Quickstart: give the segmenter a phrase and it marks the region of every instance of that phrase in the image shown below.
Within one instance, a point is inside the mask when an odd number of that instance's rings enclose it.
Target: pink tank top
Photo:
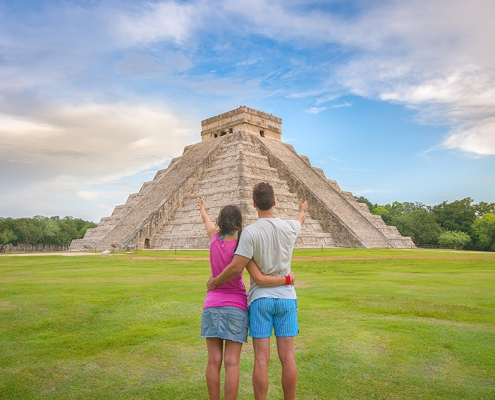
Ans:
[[[241,272],[231,280],[222,284],[218,285],[216,289],[207,292],[204,304],[204,309],[214,307],[222,307],[229,306],[239,308],[247,311],[247,295]],[[211,275],[214,277],[220,274],[224,269],[233,259],[235,246],[237,241],[223,241],[217,232],[213,237],[210,243],[210,261]]]

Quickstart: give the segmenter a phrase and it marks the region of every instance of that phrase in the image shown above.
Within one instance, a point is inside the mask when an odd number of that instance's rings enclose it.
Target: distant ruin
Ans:
[[[235,203],[242,209],[245,225],[255,222],[257,216],[252,201],[252,187],[260,181],[269,182],[274,188],[276,195],[275,216],[285,219],[294,217],[298,210],[298,198],[308,200],[309,212],[295,248],[350,247],[377,248],[406,248],[415,247],[410,237],[402,237],[395,227],[385,225],[381,218],[370,213],[366,204],[356,202],[352,193],[340,189],[336,181],[326,178],[322,169],[311,166],[308,157],[297,154],[294,147],[281,141],[282,129],[282,119],[245,106],[202,121],[201,142],[185,147],[182,156],[172,160],[168,168],[158,171],[152,181],[144,183],[138,193],[131,194],[124,205],[117,206],[110,217],[102,218],[97,228],[89,229],[83,239],[73,240],[70,250],[171,249],[208,249],[209,242],[197,206],[197,199],[201,194],[206,202],[206,210],[213,222],[222,206]]]

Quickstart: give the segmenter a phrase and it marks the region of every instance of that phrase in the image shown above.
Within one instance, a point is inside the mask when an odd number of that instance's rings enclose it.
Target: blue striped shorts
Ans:
[[[299,329],[297,315],[297,299],[259,298],[251,303],[249,307],[249,322],[250,328],[249,335],[253,338],[270,338],[273,329],[276,337],[291,337],[295,336],[299,333]]]

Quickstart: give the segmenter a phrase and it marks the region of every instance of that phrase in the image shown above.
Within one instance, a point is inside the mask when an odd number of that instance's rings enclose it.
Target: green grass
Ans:
[[[207,399],[204,375],[206,353],[204,340],[199,338],[199,326],[206,281],[209,275],[208,253],[179,251],[67,257],[57,256],[0,257],[0,399]],[[295,251],[293,265],[296,275],[301,333],[296,337],[296,351],[299,374],[298,399],[495,399],[495,254],[457,251],[409,250],[316,249]],[[253,354],[250,342],[242,350],[240,399],[252,399],[251,376]],[[281,399],[280,368],[273,345],[269,398]]]

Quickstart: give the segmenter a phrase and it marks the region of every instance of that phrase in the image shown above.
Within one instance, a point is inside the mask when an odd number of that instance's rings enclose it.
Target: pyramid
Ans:
[[[298,198],[308,200],[309,210],[301,234],[296,243],[296,248],[362,247],[367,248],[410,248],[415,246],[410,238],[401,236],[395,227],[385,225],[380,216],[371,215],[366,204],[356,202],[352,193],[341,190],[336,181],[327,179],[322,169],[311,166],[308,157],[297,154],[294,147],[281,141],[281,118],[245,106],[202,121],[201,142],[185,147],[182,156],[172,160],[167,168],[158,171],[152,181],[144,183],[138,193],[131,194],[124,205],[117,206],[110,217],[102,218],[97,227],[87,231],[83,239],[73,240],[70,250],[145,249],[207,249],[209,242],[197,205],[198,196],[202,196],[206,203],[206,211],[213,222],[221,208],[229,204],[236,204],[241,208],[245,226],[257,220],[257,214],[252,204],[252,189],[256,183],[263,181],[272,184],[276,195],[275,215],[283,219],[293,218],[298,213]]]

